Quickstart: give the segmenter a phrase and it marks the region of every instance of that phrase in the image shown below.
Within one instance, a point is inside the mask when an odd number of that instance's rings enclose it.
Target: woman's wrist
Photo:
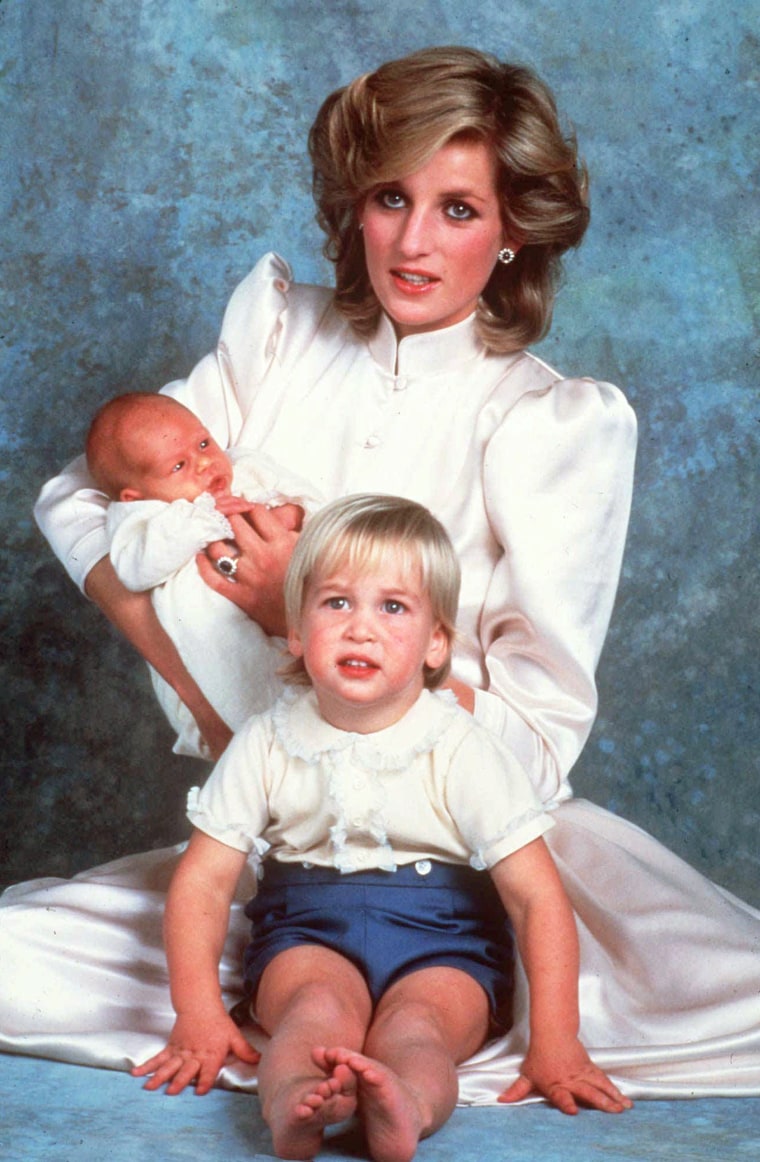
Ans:
[[[455,695],[460,706],[468,712],[472,714],[474,712],[475,700],[475,689],[455,678],[450,677],[444,685],[444,689],[451,690]]]

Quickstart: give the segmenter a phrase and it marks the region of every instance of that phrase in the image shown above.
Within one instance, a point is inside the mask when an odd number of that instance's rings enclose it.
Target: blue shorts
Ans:
[[[258,892],[244,910],[253,923],[252,940],[245,953],[245,979],[248,996],[254,997],[263,971],[277,954],[298,945],[322,945],[350,960],[364,976],[375,1004],[394,982],[415,971],[434,966],[447,966],[461,970],[479,982],[488,996],[492,1016],[501,1024],[508,1023],[514,976],[513,932],[489,874],[466,867],[423,860],[392,872],[376,871],[342,874],[336,870],[267,861]]]

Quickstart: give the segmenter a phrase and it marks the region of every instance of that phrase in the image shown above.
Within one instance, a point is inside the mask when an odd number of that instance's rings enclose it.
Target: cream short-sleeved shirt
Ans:
[[[424,692],[403,718],[385,730],[365,735],[341,731],[322,719],[312,690],[297,695],[287,692],[271,712],[254,718],[236,735],[202,789],[190,792],[188,815],[194,826],[225,844],[260,859],[265,853],[281,862],[299,862],[351,872],[379,868],[385,870],[426,859],[488,868],[545,832],[553,825],[523,769],[499,741],[457,706],[452,694]]]

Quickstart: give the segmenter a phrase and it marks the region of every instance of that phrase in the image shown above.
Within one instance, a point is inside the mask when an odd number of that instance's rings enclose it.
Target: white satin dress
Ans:
[[[292,284],[287,264],[271,255],[264,258],[231,297],[217,348],[187,378],[164,389],[195,410],[221,445],[259,448],[307,478],[327,497],[372,490],[405,494],[429,506],[448,528],[462,561],[463,586],[454,674],[477,689],[475,716],[498,734],[526,768],[556,824],[547,837],[577,915],[580,936],[582,1037],[593,1057],[633,1098],[760,1094],[760,913],[713,885],[640,829],[590,803],[573,799],[567,775],[587,738],[596,709],[594,674],[614,601],[629,511],[636,423],[621,393],[609,384],[561,377],[527,352],[495,357],[482,349],[472,318],[442,331],[396,339],[387,319],[368,343],[358,340],[331,307],[329,291]],[[0,1049],[125,1070],[162,1048],[173,1021],[161,936],[162,902],[179,850],[172,848],[124,858],[67,880],[44,880],[16,886],[0,897]],[[104,499],[94,490],[80,459],[44,488],[35,513],[55,552],[79,584],[107,550],[103,525]],[[459,1070],[462,1104],[491,1104],[516,1075],[528,1040],[525,982],[518,981],[515,1025],[507,1036],[486,1046]],[[221,969],[222,987],[230,1005],[240,998],[242,954],[248,930],[241,910],[254,884],[249,877],[235,904]],[[219,1075],[222,1086],[255,1090],[255,1068],[232,1063]]]

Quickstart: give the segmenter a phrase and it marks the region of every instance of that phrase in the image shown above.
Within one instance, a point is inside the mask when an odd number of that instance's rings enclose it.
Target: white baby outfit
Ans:
[[[215,710],[234,732],[252,715],[271,706],[282,686],[276,674],[286,655],[286,640],[268,635],[232,602],[209,587],[200,576],[195,558],[211,541],[234,540],[230,522],[216,509],[214,498],[206,492],[192,502],[180,499],[170,503],[158,500],[112,501],[107,510],[106,523],[111,559],[119,579],[131,591],[149,590],[157,616],[178,650],[184,664]],[[274,507],[290,501],[301,505],[310,515],[323,503],[312,487],[294,474],[286,472],[263,453],[233,448],[228,454],[234,468],[231,492],[249,501]],[[149,667],[157,698],[177,734],[174,752],[206,758],[210,756],[193,716],[171,687],[153,668]]]

